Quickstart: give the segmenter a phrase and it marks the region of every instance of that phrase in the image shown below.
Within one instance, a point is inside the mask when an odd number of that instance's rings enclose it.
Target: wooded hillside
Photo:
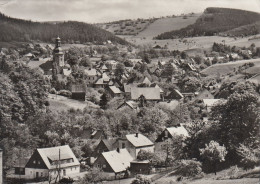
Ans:
[[[59,23],[44,23],[28,21],[25,20],[8,17],[3,14],[0,14],[0,41],[6,42],[15,41],[28,41],[37,40],[47,42],[53,41],[58,35],[62,38],[64,42],[68,42],[72,43],[76,41],[82,43],[90,42],[94,42],[101,43],[108,40],[118,43],[122,44],[126,44],[127,42],[120,38],[115,36],[111,33],[107,31],[101,29],[93,25],[81,22],[71,21]]]
[[[204,36],[211,36],[215,34],[223,32],[247,25],[252,24],[260,20],[260,15],[259,13],[241,10],[224,8],[207,8],[202,15],[195,23],[184,28],[179,30],[168,32],[161,34],[156,37],[158,39],[169,39],[179,37]],[[249,34],[256,34],[256,32],[249,32]]]

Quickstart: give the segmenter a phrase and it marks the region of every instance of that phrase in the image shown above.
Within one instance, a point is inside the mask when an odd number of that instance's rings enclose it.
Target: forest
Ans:
[[[9,17],[4,15],[5,14],[0,14],[0,41],[5,42],[16,41],[20,42],[35,41],[49,42],[53,42],[56,37],[58,36],[62,37],[64,42],[71,43],[77,42],[81,43],[92,42],[101,43],[105,42],[109,40],[113,42],[123,44],[128,44],[125,40],[115,36],[111,33],[107,31],[101,29],[93,25],[81,22],[72,21],[56,23],[43,23],[23,20]]]

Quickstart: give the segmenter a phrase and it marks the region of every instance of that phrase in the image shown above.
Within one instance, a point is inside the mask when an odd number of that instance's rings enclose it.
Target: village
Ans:
[[[66,50],[62,50],[61,38],[57,37],[54,45],[32,44],[25,45],[23,49],[16,51],[25,54],[17,62],[23,63],[34,69],[42,72],[46,81],[53,87],[49,89],[49,93],[54,94],[48,98],[56,99],[59,95],[78,101],[90,101],[103,109],[112,108],[116,111],[141,113],[143,107],[148,107],[156,104],[173,110],[186,104],[192,104],[199,107],[200,121],[207,124],[211,109],[215,104],[227,102],[226,98],[217,98],[224,76],[218,76],[217,80],[209,79],[205,81],[200,80],[203,76],[198,65],[197,58],[189,57],[183,52],[175,53],[171,56],[151,59],[145,54],[143,58],[132,58],[136,50],[123,47],[118,48],[110,41],[103,44],[118,51],[122,55],[130,55],[122,62],[111,59],[111,55],[102,55],[92,48],[88,49],[89,55],[83,53],[75,55],[81,48],[70,48]],[[153,141],[139,132],[131,132],[131,134],[121,134],[117,137],[109,137],[100,129],[91,129],[80,132],[84,134],[84,139],[91,142],[93,149],[89,157],[78,159],[68,145],[46,148],[37,148],[31,156],[19,159],[13,167],[15,169],[6,176],[11,178],[41,181],[47,179],[49,183],[56,182],[62,178],[72,178],[77,180],[81,172],[86,172],[86,166],[100,169],[106,173],[109,180],[126,178],[140,174],[147,174],[156,173],[157,169],[168,167],[173,168],[173,164],[167,163],[168,156],[168,150],[176,144],[175,139],[184,139],[190,136],[186,128],[187,124],[182,121],[162,130]],[[204,57],[209,62],[216,60],[231,60],[244,59],[244,55],[250,58],[253,51],[249,50],[239,50],[240,55],[232,53],[219,57]],[[3,62],[13,56],[7,54],[7,50],[2,49]],[[166,154],[165,161],[161,158],[154,159],[150,154],[155,155]],[[158,45],[151,49],[158,53]],[[185,116],[185,112],[180,109],[180,116]],[[109,106],[109,101],[113,101],[114,107]]]
[[[209,184],[241,183],[255,184],[259,182],[259,153],[260,61],[260,46],[259,13],[240,9],[208,7],[201,13],[188,12],[184,14],[110,21],[90,24],[76,21],[55,21],[37,22],[10,17],[0,13],[0,75],[0,184],[40,183],[45,184],[97,184],[101,183],[112,184],[116,183],[133,184]],[[61,17],[64,12],[57,13]]]

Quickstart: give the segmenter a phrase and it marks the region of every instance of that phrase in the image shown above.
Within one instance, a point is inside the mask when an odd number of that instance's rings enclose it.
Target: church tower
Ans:
[[[62,66],[63,68],[65,64],[64,63],[64,54],[61,47],[61,41],[59,37],[57,37],[56,40],[55,49],[54,47],[53,54],[53,75],[56,76],[56,75],[61,73],[62,71]]]

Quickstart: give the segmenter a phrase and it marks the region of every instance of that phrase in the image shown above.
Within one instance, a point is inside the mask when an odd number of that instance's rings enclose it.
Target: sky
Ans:
[[[89,23],[99,23],[127,19],[148,18],[172,15],[179,15],[183,13],[192,13],[190,12],[198,13],[203,12],[206,7],[221,7],[241,9],[253,11],[260,13],[260,0],[0,0],[0,12],[12,17],[36,21],[59,21],[72,20],[81,21]]]

